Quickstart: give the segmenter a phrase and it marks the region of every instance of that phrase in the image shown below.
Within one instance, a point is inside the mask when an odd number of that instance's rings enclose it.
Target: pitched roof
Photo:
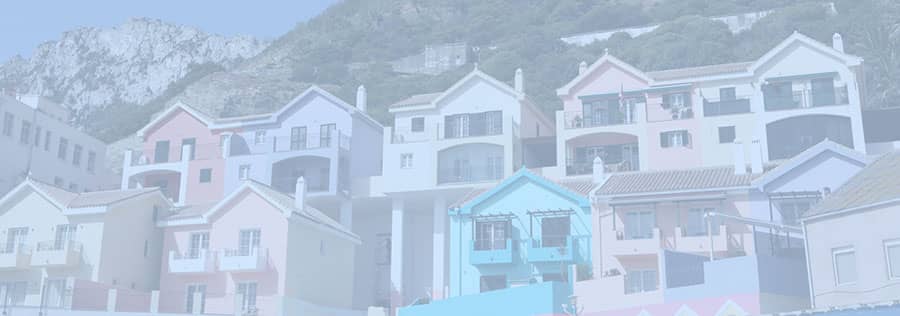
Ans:
[[[753,62],[740,62],[736,63],[731,63],[710,65],[694,67],[681,68],[647,72],[647,75],[657,81],[663,81],[680,79],[696,77],[716,75],[746,72]]]
[[[30,179],[26,181],[35,188],[43,193],[49,198],[62,207],[69,208],[80,208],[113,205],[111,204],[153,192],[159,192],[159,188],[138,189],[88,192],[80,193],[74,193],[40,181]]]
[[[884,202],[900,199],[900,151],[895,151],[882,156],[859,172],[829,196],[824,199],[807,212],[806,218],[857,208],[869,206]]]
[[[177,208],[172,211],[164,220],[172,220],[189,218],[196,217],[201,217],[212,209],[217,203],[208,203],[210,204],[205,204],[189,205]]]
[[[596,191],[596,195],[615,195],[695,190],[749,186],[754,178],[760,175],[748,173],[739,175],[735,174],[733,166],[711,167],[674,170],[648,171],[612,174],[602,186]]]
[[[413,95],[405,99],[390,105],[390,108],[397,108],[429,104],[443,94],[441,93],[428,93],[426,94],[419,94]]]

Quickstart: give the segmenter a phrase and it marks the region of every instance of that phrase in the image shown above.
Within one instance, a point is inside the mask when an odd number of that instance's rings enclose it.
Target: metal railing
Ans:
[[[504,135],[504,124],[509,124],[512,129],[513,136],[518,136],[518,125],[510,118],[493,124],[485,122],[480,124],[475,124],[471,123],[464,127],[460,127],[448,129],[445,123],[439,123],[423,126],[422,130],[413,130],[411,125],[399,125],[392,127],[391,143],[396,144],[423,142],[439,140],[472,138],[479,137]]]
[[[739,96],[732,99],[704,98],[703,107],[705,117],[747,113],[751,113],[750,96]]]
[[[131,157],[130,166],[138,166],[180,162],[186,158],[189,160],[210,160],[222,158],[222,146],[217,143],[194,144],[188,157],[183,157],[183,146],[180,144],[170,144],[168,147],[158,148],[154,145],[149,148],[132,148],[127,150],[131,151]]]
[[[617,115],[610,115],[607,113],[588,113],[586,116],[583,111],[579,110],[575,111],[563,111],[564,121],[564,125],[566,129],[590,128],[594,127],[611,126],[631,124],[636,123],[636,118],[634,112],[629,118],[625,112],[619,111],[613,112]]]
[[[17,244],[7,243],[1,248],[0,249],[0,254],[4,254],[25,253],[30,253],[31,251],[31,247],[25,244]]]
[[[82,243],[72,240],[54,240],[52,241],[43,241],[37,243],[35,251],[40,252],[56,251],[69,250],[79,252],[82,250]]]
[[[834,88],[831,92],[822,92],[814,93],[812,89],[795,90],[789,95],[780,95],[764,94],[765,106],[765,110],[770,111],[798,109],[849,104],[849,98],[847,85]]]
[[[567,175],[585,175],[593,173],[593,161],[585,161],[578,159],[573,159],[569,158],[566,163],[566,169]],[[636,171],[639,170],[637,160],[632,161],[624,160],[616,163],[608,163],[604,164],[604,171],[607,173],[612,173],[632,171]]]
[[[230,155],[235,156],[291,152],[335,148],[349,150],[351,146],[351,137],[348,135],[339,131],[335,131],[329,134],[313,133],[309,133],[304,136],[270,136],[259,139],[243,139],[243,144],[232,137],[230,147]]]
[[[461,183],[491,181],[499,180],[503,178],[503,172],[504,168],[502,164],[495,166],[490,166],[486,165],[482,166],[472,166],[457,168],[438,168],[438,184]]]
[[[477,239],[473,241],[473,249],[476,251],[504,250],[506,251],[509,238],[502,239]]]

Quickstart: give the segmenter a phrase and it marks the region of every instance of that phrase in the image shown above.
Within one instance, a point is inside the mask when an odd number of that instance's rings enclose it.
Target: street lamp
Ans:
[[[577,300],[578,302],[578,297],[575,295],[570,295],[568,298],[570,303],[566,304],[566,303],[562,304],[563,311],[568,315],[573,316],[577,316],[581,314],[584,310],[584,306],[579,306]]]

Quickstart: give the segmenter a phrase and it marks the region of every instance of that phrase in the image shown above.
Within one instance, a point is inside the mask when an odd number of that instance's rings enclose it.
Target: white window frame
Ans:
[[[251,165],[247,164],[244,164],[239,166],[238,175],[238,179],[241,180],[247,180],[251,177],[250,176]]]
[[[411,169],[413,166],[413,153],[402,153],[400,156],[400,168],[403,169]]]
[[[264,144],[265,142],[266,135],[266,131],[262,130],[264,131],[256,131],[254,134],[254,144]]]
[[[252,281],[243,281],[235,284],[235,293],[244,295],[241,302],[241,307],[242,311],[249,311],[250,308],[256,308],[259,289],[258,282]],[[251,288],[253,289],[252,297],[246,294]]]
[[[199,313],[202,314],[205,312],[205,302],[207,294],[207,285],[200,283],[190,283],[185,285],[185,296],[184,305],[187,313],[194,313],[193,308],[193,293],[191,293],[190,288],[194,286],[195,290],[194,293],[202,293],[200,305],[200,309]],[[202,291],[198,290],[202,287]],[[190,305],[187,303],[191,303]]]
[[[895,239],[891,240],[886,240],[884,243],[884,251],[887,269],[888,276],[888,280],[900,280],[900,266],[893,266],[891,262],[890,254],[889,249],[896,247],[900,248],[900,239]],[[897,270],[896,272],[893,270]]]
[[[831,253],[834,278],[834,283],[837,287],[851,285],[857,283],[859,275],[857,269],[858,265],[856,263],[856,252],[854,247],[850,246],[843,247],[833,248]],[[837,260],[837,256],[843,254],[851,254],[853,258],[854,262],[854,270],[853,272],[855,276],[854,278],[855,280],[851,282],[841,282],[839,275]]]

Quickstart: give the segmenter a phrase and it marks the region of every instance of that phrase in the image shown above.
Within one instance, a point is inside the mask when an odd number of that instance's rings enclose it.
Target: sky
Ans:
[[[144,17],[155,18],[168,22],[196,27],[206,32],[224,35],[249,35],[264,39],[274,39],[290,30],[298,23],[317,15],[337,0],[163,0],[141,1],[113,0],[12,0],[3,2],[0,11],[0,64],[16,54],[28,57],[39,44],[59,38],[63,32],[83,27],[110,27],[121,24],[134,17]]]

